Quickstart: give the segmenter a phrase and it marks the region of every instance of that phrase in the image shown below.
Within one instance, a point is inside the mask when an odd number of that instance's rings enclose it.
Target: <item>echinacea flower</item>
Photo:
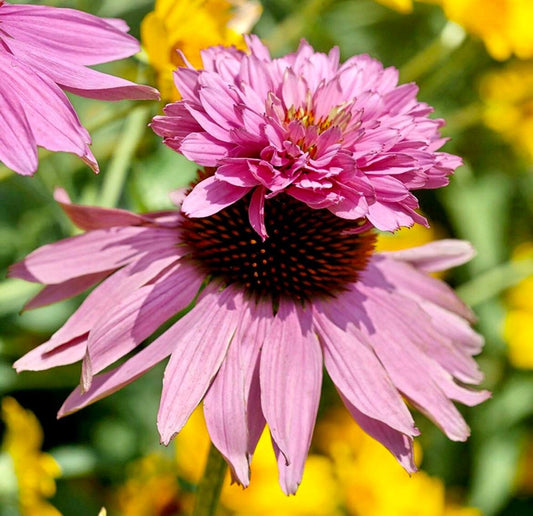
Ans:
[[[49,340],[17,361],[16,370],[37,370],[82,361],[82,382],[60,409],[60,416],[73,412],[129,384],[168,356],[157,426],[163,443],[167,443],[179,432],[202,399],[210,439],[230,464],[234,479],[246,486],[249,482],[249,462],[266,422],[270,431],[284,493],[294,493],[300,482],[316,419],[324,365],[347,408],[362,429],[387,447],[406,469],[413,472],[412,439],[419,433],[403,398],[422,411],[453,440],[466,440],[470,430],[452,401],[475,405],[486,399],[489,393],[470,390],[465,384],[477,384],[482,377],[472,356],[480,351],[483,339],[468,326],[474,315],[443,282],[426,274],[465,262],[474,254],[468,243],[447,239],[413,249],[381,254],[373,252],[374,233],[356,232],[360,222],[338,217],[326,209],[313,209],[283,192],[265,203],[265,225],[270,238],[260,239],[248,222],[249,195],[208,217],[191,218],[178,211],[137,215],[129,211],[72,205],[61,189],[55,196],[71,220],[87,232],[40,248],[12,267],[9,275],[47,285],[25,308],[34,308],[75,295],[99,283],[69,320]],[[188,311],[145,348],[137,347],[169,319]],[[103,373],[101,372],[135,350],[131,357]]]
[[[410,190],[437,188],[448,184],[448,176],[462,161],[457,157],[437,150],[445,141],[437,133],[444,121],[427,118],[432,108],[416,100],[417,87],[414,83],[397,86],[398,72],[392,67],[384,69],[380,63],[366,55],[354,56],[340,66],[338,48],[333,48],[328,55],[317,53],[303,40],[296,53],[272,60],[266,47],[254,36],[244,36],[250,49],[248,54],[233,48],[213,47],[202,52],[203,70],[181,67],[175,71],[175,83],[183,99],[165,107],[166,116],[155,117],[152,126],[155,132],[164,138],[164,143],[203,167],[216,167],[216,172],[197,184],[183,202],[183,211],[191,217],[204,217],[214,214],[249,194],[249,217],[251,225],[263,239],[267,236],[263,215],[267,201],[283,192],[315,209],[325,208],[342,219],[353,220],[365,218],[377,229],[392,231],[400,227],[427,222],[415,210],[419,203]]]
[[[70,152],[79,156],[97,173],[98,165],[89,148],[90,136],[79,120],[64,90],[85,97],[103,100],[138,99],[158,99],[158,91],[86,67],[131,56],[139,50],[139,43],[127,33],[128,27],[122,20],[100,18],[77,10],[37,5],[13,5],[0,0],[0,119],[2,127],[0,134],[0,159],[6,166],[23,175],[32,175],[38,167],[37,146],[54,151]]]
[[[157,72],[158,87],[164,100],[177,100],[179,95],[171,77],[176,66],[184,64],[179,52],[183,52],[194,66],[201,67],[200,50],[215,45],[233,45],[244,50],[245,44],[242,35],[250,30],[261,14],[261,4],[257,1],[253,0],[156,0],[154,10],[146,15],[141,24],[141,41],[150,63]]]

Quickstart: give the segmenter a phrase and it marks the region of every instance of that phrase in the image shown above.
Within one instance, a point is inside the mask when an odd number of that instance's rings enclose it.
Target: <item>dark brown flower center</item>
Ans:
[[[355,282],[360,271],[364,270],[374,247],[375,235],[370,232],[350,235],[350,231],[359,227],[359,222],[342,219],[324,209],[314,210],[284,193],[265,201],[265,224],[269,237],[263,242],[251,226],[248,217],[249,196],[213,215],[203,218],[184,218],[181,228],[181,238],[190,248],[190,258],[206,274],[230,284],[240,285],[250,294],[275,301],[283,296],[304,301],[318,296],[323,297],[332,296],[346,289],[347,284]]]

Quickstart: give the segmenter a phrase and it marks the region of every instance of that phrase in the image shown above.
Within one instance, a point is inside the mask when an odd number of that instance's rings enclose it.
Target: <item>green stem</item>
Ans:
[[[195,504],[193,512],[193,516],[213,516],[216,511],[227,469],[227,465],[224,459],[218,450],[211,444],[203,476],[198,486]]]
[[[108,169],[105,173],[99,204],[104,207],[112,207],[116,206],[121,195],[127,174],[133,157],[146,128],[148,117],[151,111],[151,106],[142,106],[134,109],[126,118],[124,130]]]
[[[442,128],[442,133],[445,137],[450,134],[455,134],[463,130],[483,122],[483,105],[478,102],[474,102],[469,104],[446,116],[446,125]]]
[[[448,22],[444,27],[439,35],[426,47],[412,58],[404,65],[400,68],[400,78],[401,82],[408,82],[415,81],[432,69],[443,59],[450,54],[461,45],[465,38],[465,34],[462,28],[452,22]]]
[[[320,18],[320,14],[332,0],[312,0],[303,3],[300,9],[298,9],[292,14],[283,19],[269,35],[265,38],[267,45],[274,55],[283,49],[285,45],[289,45],[300,38],[305,28],[311,22]]]

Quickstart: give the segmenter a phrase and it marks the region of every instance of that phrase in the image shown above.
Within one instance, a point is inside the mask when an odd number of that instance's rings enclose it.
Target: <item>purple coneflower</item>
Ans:
[[[448,183],[448,175],[462,163],[458,157],[437,150],[446,142],[438,133],[444,121],[427,118],[432,108],[416,100],[417,87],[414,83],[397,86],[398,72],[394,67],[384,69],[379,62],[365,55],[356,56],[339,65],[339,48],[332,49],[328,55],[316,53],[304,40],[295,54],[272,60],[266,47],[254,36],[247,36],[248,54],[232,48],[215,47],[202,51],[203,69],[179,68],[175,73],[175,83],[183,99],[164,108],[166,116],[156,117],[152,125],[155,132],[164,137],[164,143],[202,166],[216,168],[215,174],[200,182],[183,202],[183,211],[191,217],[203,217],[213,214],[248,195],[250,223],[264,239],[267,235],[263,216],[265,201],[283,192],[313,208],[326,208],[339,217],[352,220],[366,218],[369,225],[389,231],[427,221],[415,211],[419,204],[410,190],[442,187]]]
[[[162,442],[167,443],[178,433],[201,400],[211,440],[229,463],[234,479],[246,486],[249,482],[249,463],[262,430],[267,422],[279,468],[281,488],[288,494],[295,492],[300,482],[316,418],[324,365],[349,412],[365,431],[386,446],[408,471],[414,471],[412,440],[418,433],[404,399],[428,416],[453,440],[466,440],[470,430],[452,401],[474,406],[487,398],[489,393],[472,391],[464,385],[479,383],[482,377],[472,356],[480,351],[483,339],[468,326],[474,315],[444,282],[425,274],[463,263],[474,254],[468,243],[448,239],[401,252],[374,253],[374,232],[359,232],[360,222],[338,217],[326,209],[314,209],[283,191],[265,203],[264,223],[269,237],[263,241],[248,223],[251,192],[210,216],[191,218],[177,211],[140,215],[121,210],[71,205],[63,191],[57,191],[56,198],[72,221],[87,233],[40,248],[12,267],[9,275],[48,285],[25,308],[33,308],[55,302],[97,285],[70,319],[46,342],[15,363],[17,370],[37,370],[82,361],[82,382],[61,407],[60,416],[73,412],[127,385],[170,355],[164,377],[158,424]],[[169,319],[189,310],[152,342],[119,365],[101,372],[134,350]]]
[[[0,134],[0,160],[13,170],[24,175],[32,175],[38,167],[37,145],[53,151],[71,152],[79,156],[97,172],[98,165],[88,146],[91,142],[89,134],[81,124],[64,90],[81,96],[104,100],[137,99],[156,99],[160,96],[154,88],[143,86],[86,67],[131,56],[140,50],[136,39],[127,34],[128,26],[120,19],[105,19],[72,9],[35,5],[12,5],[0,0],[0,119],[2,127]]]

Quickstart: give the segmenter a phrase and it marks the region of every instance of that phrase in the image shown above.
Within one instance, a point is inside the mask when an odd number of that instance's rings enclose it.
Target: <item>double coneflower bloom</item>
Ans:
[[[64,299],[97,285],[70,319],[46,342],[16,362],[17,370],[37,370],[82,361],[82,382],[59,411],[64,416],[129,384],[168,356],[158,420],[162,442],[169,443],[202,400],[210,437],[230,465],[234,479],[246,486],[249,482],[249,464],[263,427],[268,424],[284,492],[294,494],[300,482],[317,414],[324,366],[351,415],[366,432],[385,445],[408,471],[415,471],[411,444],[418,431],[404,400],[430,417],[452,440],[466,440],[469,430],[453,401],[475,406],[489,395],[466,387],[480,382],[481,375],[472,356],[480,351],[483,339],[469,327],[474,315],[443,282],[426,274],[460,264],[474,255],[468,243],[447,240],[399,252],[375,253],[373,227],[389,230],[426,221],[415,211],[418,205],[411,189],[442,187],[461,160],[436,150],[444,143],[437,133],[442,121],[429,119],[430,107],[417,101],[415,85],[397,86],[397,72],[364,55],[340,64],[337,49],[322,55],[303,42],[296,53],[274,60],[256,37],[248,37],[248,52],[219,47],[203,51],[203,69],[179,68],[175,79],[182,98],[153,121],[153,129],[165,138],[165,143],[206,168],[191,191],[184,197],[182,210],[138,215],[122,210],[73,205],[61,189],[55,195],[65,212],[86,233],[42,247],[11,268],[11,276],[48,285],[26,307],[33,308]],[[171,319],[171,325],[146,347],[139,345]]]

